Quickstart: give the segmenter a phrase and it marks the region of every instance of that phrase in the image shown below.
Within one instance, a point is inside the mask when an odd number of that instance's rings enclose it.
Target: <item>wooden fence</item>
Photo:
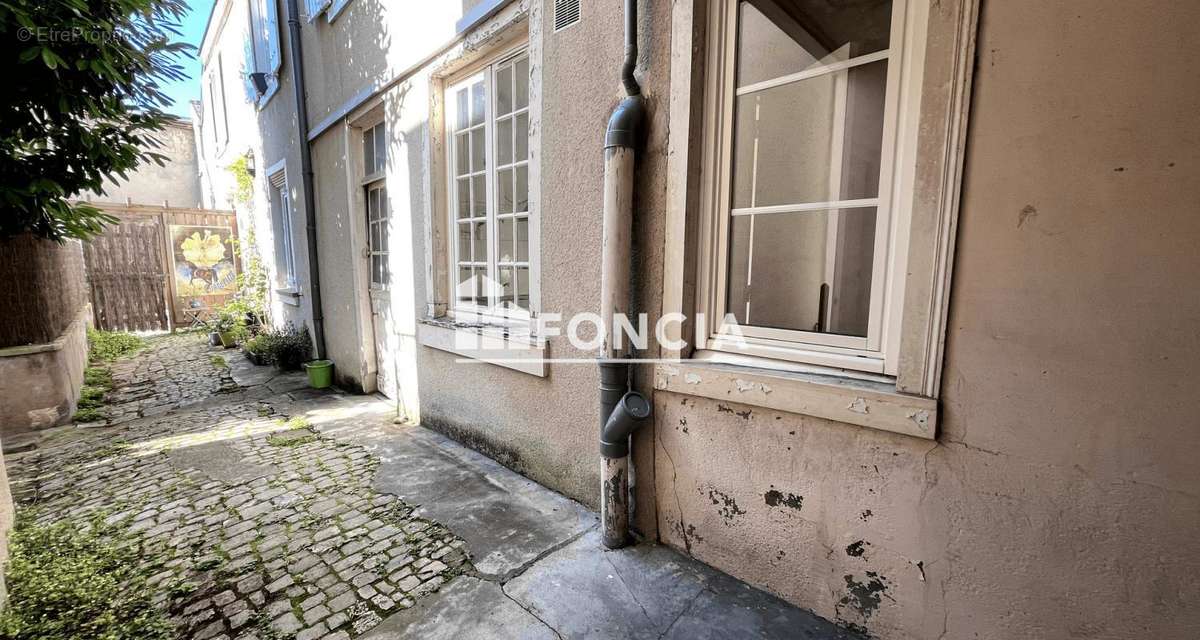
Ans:
[[[104,234],[84,244],[84,255],[96,327],[107,330],[146,331],[186,328],[209,316],[235,292],[238,262],[229,239],[236,238],[236,215],[228,211],[91,203],[120,219],[120,223],[107,228]]]

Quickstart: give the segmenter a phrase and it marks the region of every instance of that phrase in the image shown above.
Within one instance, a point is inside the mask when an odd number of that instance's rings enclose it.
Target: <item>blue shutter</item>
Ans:
[[[250,25],[245,37],[244,44],[243,79],[246,96],[249,102],[254,103],[259,99],[250,76],[256,69],[254,50],[254,43],[256,31],[254,24],[254,10],[249,11]]]
[[[307,19],[310,23],[316,20],[320,15],[330,4],[331,0],[305,0],[306,5]]]
[[[266,51],[267,73],[274,75],[280,71],[282,62],[280,47],[280,27],[277,0],[259,0],[265,7],[262,13],[263,19],[264,42]]]

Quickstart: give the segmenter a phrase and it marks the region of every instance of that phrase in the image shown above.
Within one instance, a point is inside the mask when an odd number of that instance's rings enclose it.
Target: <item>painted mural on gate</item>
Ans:
[[[234,294],[236,290],[236,272],[233,252],[229,242],[232,230],[227,227],[183,225],[170,225],[170,231],[176,294],[179,298],[185,299],[203,296]]]

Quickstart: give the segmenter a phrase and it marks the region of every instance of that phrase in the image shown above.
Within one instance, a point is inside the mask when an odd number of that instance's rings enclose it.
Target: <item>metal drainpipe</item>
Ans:
[[[601,492],[602,543],[611,550],[627,545],[630,513],[629,492],[629,436],[650,413],[650,404],[644,396],[630,389],[630,365],[615,344],[617,314],[629,314],[630,306],[632,211],[636,148],[639,142],[645,110],[640,88],[634,75],[637,62],[637,0],[625,0],[625,56],[622,68],[622,79],[627,95],[619,104],[609,120],[605,142],[605,158],[601,297],[601,312],[604,340],[600,363]]]
[[[303,198],[305,211],[310,295],[313,329],[314,354],[317,359],[324,359],[326,351],[319,268],[315,206],[311,149],[308,139],[309,130],[302,51],[300,15],[297,0],[287,0],[292,79],[294,88],[299,141],[300,145]]]

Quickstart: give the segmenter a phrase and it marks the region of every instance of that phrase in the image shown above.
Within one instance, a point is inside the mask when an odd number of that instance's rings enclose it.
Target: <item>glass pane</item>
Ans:
[[[513,218],[503,218],[498,221],[498,264],[509,263],[514,262],[514,226],[515,222]]]
[[[512,169],[504,169],[497,172],[497,185],[499,197],[498,206],[498,214],[513,213],[514,196],[513,185],[513,173]]]
[[[470,124],[475,125],[480,124],[484,121],[486,100],[484,84],[481,80],[471,87],[471,115]]]
[[[380,230],[379,234],[380,238],[380,242],[378,250],[385,253],[388,252],[389,246],[389,226],[388,221],[385,219],[377,223]]]
[[[732,217],[731,221],[727,291],[727,312],[733,314],[740,324],[865,337],[868,325],[874,248],[876,210],[872,208],[848,209]]]
[[[520,262],[527,262],[529,258],[528,255],[528,246],[529,242],[528,231],[528,218],[520,218],[516,220],[515,233],[515,246],[516,260]]]
[[[376,222],[370,223],[369,246],[371,251],[374,252],[379,251],[381,243],[380,234],[380,225]]]
[[[386,255],[380,256],[381,272],[382,276],[380,282],[386,287],[390,282],[390,270],[388,266],[388,259]]]
[[[378,209],[378,198],[377,191],[368,189],[367,194],[367,217],[368,221],[373,221],[377,219],[378,215],[377,213]]]
[[[737,208],[877,197],[883,125],[884,94],[886,87],[886,60],[737,97],[736,105],[733,160],[733,206]]]
[[[528,57],[523,57],[514,63],[515,83],[515,108],[520,109],[528,106],[529,66]]]
[[[375,147],[375,171],[381,171],[385,169],[387,157],[387,146],[385,134],[385,127],[381,124],[374,127]]]
[[[476,294],[477,282],[473,280],[473,270],[469,267],[459,267],[455,293],[457,300],[472,301]]]
[[[519,161],[527,159],[528,155],[528,141],[529,137],[528,114],[522,113],[516,117],[515,148],[515,160]]]
[[[456,96],[456,106],[457,112],[456,129],[463,129],[469,126],[469,119],[468,115],[469,109],[468,89],[464,88],[457,91]]]
[[[456,260],[460,262],[467,262],[471,261],[471,249],[472,245],[471,238],[471,225],[474,223],[464,223],[460,222],[456,224],[457,228],[457,245],[458,249],[457,253]]]
[[[457,218],[463,218],[470,217],[471,211],[471,187],[469,178],[461,178],[456,181],[457,201]]]
[[[497,165],[506,165],[513,163],[512,152],[513,154],[512,133],[513,123],[511,118],[507,118],[496,122],[496,141]]]
[[[373,255],[370,260],[371,266],[371,282],[374,284],[378,284],[382,283],[382,277],[383,267],[381,257]]]
[[[773,22],[750,2],[741,2],[740,7],[738,43],[737,83],[739,87],[796,73],[817,66],[845,60],[886,49],[889,45],[892,8],[892,0],[857,0],[853,2],[834,2],[811,0],[776,0]]]
[[[500,295],[497,304],[503,304],[508,303],[508,306],[515,302],[515,294],[514,287],[516,283],[512,267],[507,267],[499,270]]]
[[[365,173],[372,173],[375,162],[374,157],[374,137],[372,131],[368,129],[363,134],[363,165]]]
[[[472,172],[479,172],[485,170],[487,166],[485,152],[485,133],[483,128],[470,131],[471,145],[471,168]]]
[[[497,71],[495,82],[495,88],[497,100],[497,117],[512,112],[512,66],[506,66]]]
[[[456,175],[465,175],[470,172],[469,137],[467,132],[455,134]]]
[[[528,170],[527,165],[516,166],[515,187],[515,211],[520,212],[524,212],[528,211]]]
[[[519,307],[527,310],[531,307],[529,303],[530,298],[529,289],[529,269],[526,267],[519,267],[515,269],[516,277],[516,281],[517,297],[516,302]]]
[[[487,202],[486,198],[487,194],[486,183],[486,179],[484,175],[480,175],[472,177],[472,217],[484,217],[487,213]]]
[[[471,223],[472,229],[471,235],[472,241],[472,262],[485,263],[488,261],[487,239],[487,226],[486,222],[475,222]]]
[[[386,187],[382,187],[378,190],[379,194],[379,211],[378,215],[380,219],[387,219],[389,212],[389,204],[387,196],[387,191]]]

